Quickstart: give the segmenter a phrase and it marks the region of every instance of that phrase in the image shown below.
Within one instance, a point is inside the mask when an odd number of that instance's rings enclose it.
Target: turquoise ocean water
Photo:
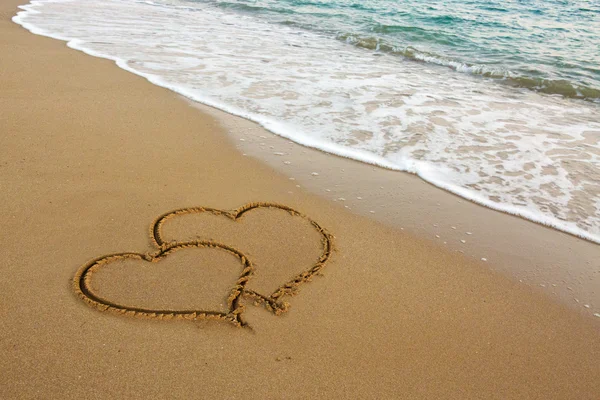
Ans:
[[[600,3],[596,0],[420,1],[394,0],[90,0],[38,0],[25,7],[13,20],[35,33],[67,41],[70,47],[112,60],[125,69],[195,100],[256,121],[275,134],[323,151],[395,170],[410,172],[435,185],[487,207],[520,216],[600,243]]]
[[[247,0],[211,1],[204,1],[223,9],[257,16],[273,22],[321,32],[356,46],[409,58],[415,60],[442,65],[457,71],[501,80],[507,84],[550,93],[596,101],[600,101],[600,2],[589,0],[562,1],[558,0],[489,1],[435,0],[428,1],[394,0],[368,0],[364,1],[346,0]]]

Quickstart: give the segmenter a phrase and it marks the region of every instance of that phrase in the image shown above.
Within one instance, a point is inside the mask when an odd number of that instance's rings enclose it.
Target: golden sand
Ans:
[[[9,21],[19,1],[7,0],[0,7],[0,168],[2,232],[0,299],[0,395],[2,399],[71,399],[226,398],[245,397],[261,399],[299,398],[597,399],[600,392],[600,331],[595,321],[581,316],[544,297],[461,256],[349,212],[318,197],[298,190],[289,180],[258,161],[239,155],[218,123],[172,93],[120,69],[112,63],[66,48],[65,43],[33,35]],[[122,313],[101,312],[82,301],[72,283],[83,265],[105,255],[126,253],[150,260],[185,243],[195,249],[217,242],[238,261],[234,286],[223,281],[229,321],[241,312],[252,331],[214,320],[198,321],[199,314],[212,312],[193,293],[205,289],[203,277],[219,278],[219,266],[189,267],[193,282],[181,277],[182,295],[195,309],[178,320],[174,311],[159,318],[129,318],[139,304],[127,303]],[[232,210],[250,203],[277,203],[308,217],[332,235],[336,249],[323,261],[324,244],[306,219],[295,219],[285,210],[255,210],[238,221],[235,210],[228,217],[192,215],[174,217],[164,224],[170,233],[148,239],[148,224],[160,215],[177,209]],[[118,271],[124,282],[109,279],[113,269],[94,272],[104,279],[90,278],[91,289],[135,300],[140,277]],[[153,312],[163,312],[169,293],[164,275],[149,276]],[[256,307],[249,290],[272,300],[289,302],[287,312],[275,315],[260,304]],[[297,278],[310,280],[296,297],[289,297]],[[312,279],[311,266],[324,266],[316,271],[323,275]],[[174,261],[172,267],[183,272],[188,265]]]

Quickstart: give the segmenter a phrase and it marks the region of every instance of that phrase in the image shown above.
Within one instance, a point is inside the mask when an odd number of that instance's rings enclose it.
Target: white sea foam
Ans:
[[[35,33],[67,41],[69,46],[95,56],[112,59],[122,68],[145,77],[152,82],[180,93],[192,99],[256,121],[273,132],[307,146],[391,169],[412,172],[433,184],[488,207],[524,217],[600,243],[600,106],[579,101],[553,97],[507,87],[496,82],[357,48],[316,33],[274,24],[246,15],[225,12],[202,3],[184,3],[177,0],[145,1],[123,0],[40,0],[26,6],[13,20]]]

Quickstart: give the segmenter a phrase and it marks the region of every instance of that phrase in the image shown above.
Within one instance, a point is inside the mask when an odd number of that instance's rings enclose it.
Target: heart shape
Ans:
[[[242,296],[253,300],[256,305],[261,305],[274,314],[279,315],[288,310],[289,304],[282,301],[283,297],[297,294],[300,286],[311,280],[313,276],[321,271],[331,256],[334,237],[328,233],[315,221],[290,207],[274,203],[260,203],[250,203],[231,211],[205,207],[196,207],[179,209],[163,214],[156,219],[151,228],[151,240],[158,250],[153,253],[144,254],[138,253],[122,253],[107,255],[96,259],[82,266],[75,275],[73,285],[75,292],[89,305],[103,311],[109,311],[132,316],[166,319],[187,319],[192,320],[207,319],[225,321],[241,327],[248,326],[242,318],[244,307],[240,302]],[[243,266],[242,271],[234,286],[229,292],[227,312],[196,310],[165,310],[144,308],[118,304],[95,293],[90,283],[92,274],[104,266],[117,261],[131,259],[149,262],[157,262],[180,249],[193,248],[216,248],[229,252],[238,258]],[[319,258],[312,266],[281,285],[268,296],[245,287],[254,271],[254,266],[244,254],[231,246],[208,240],[201,240],[178,242],[166,242],[162,235],[162,227],[166,221],[178,216],[193,214],[209,213],[218,216],[223,216],[237,222],[247,212],[261,208],[282,210],[293,216],[305,219],[321,235],[322,252]]]
[[[320,272],[330,258],[332,250],[333,237],[315,221],[304,214],[290,207],[276,203],[260,202],[247,204],[230,211],[206,207],[195,207],[179,209],[163,214],[156,219],[151,228],[151,239],[158,248],[168,243],[163,239],[162,228],[166,221],[175,217],[185,215],[207,213],[228,218],[235,222],[239,220],[243,215],[253,210],[266,208],[270,209],[274,208],[282,210],[293,216],[302,218],[308,221],[321,237],[322,252],[316,263],[306,270],[298,274],[280,286],[268,296],[247,288],[243,292],[243,296],[254,300],[255,304],[261,304],[268,310],[278,315],[288,310],[289,304],[280,300],[287,295],[292,296],[298,293],[300,286],[311,280],[313,276]]]
[[[132,316],[162,319],[179,319],[198,320],[203,319],[227,321],[237,326],[247,326],[241,316],[244,307],[240,303],[242,293],[254,270],[253,266],[247,257],[232,247],[211,241],[192,241],[165,245],[158,251],[152,254],[128,253],[121,253],[104,256],[94,260],[80,268],[75,277],[73,283],[76,293],[88,304],[102,311],[109,311]],[[230,253],[239,259],[243,268],[234,286],[229,292],[227,304],[229,308],[227,312],[199,310],[167,310],[143,308],[119,304],[104,298],[93,291],[91,283],[92,274],[111,263],[121,260],[137,260],[154,263],[162,260],[174,252],[189,248],[212,248],[221,249]]]

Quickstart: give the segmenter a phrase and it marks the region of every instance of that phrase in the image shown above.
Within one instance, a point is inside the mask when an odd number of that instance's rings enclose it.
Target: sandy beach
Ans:
[[[22,0],[6,0],[0,6],[0,132],[2,139],[0,170],[2,233],[0,300],[0,399],[16,399],[281,398],[597,399],[600,392],[600,331],[598,318],[583,315],[476,260],[367,217],[351,213],[338,204],[306,191],[285,175],[253,157],[243,156],[220,122],[169,91],[116,67],[114,63],[67,48],[64,42],[33,35],[10,20]],[[92,270],[82,288],[78,279],[87,265]],[[197,207],[160,221],[166,212]],[[258,294],[282,308],[268,307]],[[132,255],[119,259],[102,257],[124,253]]]

